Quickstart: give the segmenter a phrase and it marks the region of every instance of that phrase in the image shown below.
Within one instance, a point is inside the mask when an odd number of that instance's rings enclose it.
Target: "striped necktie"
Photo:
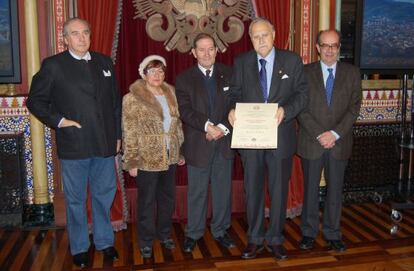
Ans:
[[[260,80],[261,85],[263,94],[264,101],[267,102],[268,97],[267,86],[267,79],[266,64],[266,60],[264,59],[260,59],[259,61],[261,65],[261,68],[259,72]]]

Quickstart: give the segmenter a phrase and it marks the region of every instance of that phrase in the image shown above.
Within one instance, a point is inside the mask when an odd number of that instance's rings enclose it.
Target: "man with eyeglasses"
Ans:
[[[311,250],[314,246],[314,242],[319,230],[319,185],[323,169],[327,185],[327,195],[323,214],[322,233],[330,249],[340,252],[346,251],[346,247],[341,238],[340,224],[342,204],[342,194],[344,175],[348,160],[351,155],[353,135],[353,125],[359,114],[362,96],[360,72],[358,68],[350,64],[338,62],[340,47],[340,32],[333,30],[325,30],[318,33],[316,47],[320,57],[320,61],[314,62],[305,66],[305,74],[309,88],[309,104],[299,116],[299,130],[298,153],[301,157],[304,176],[304,199],[301,220],[301,231],[303,237],[299,244],[300,250]]]

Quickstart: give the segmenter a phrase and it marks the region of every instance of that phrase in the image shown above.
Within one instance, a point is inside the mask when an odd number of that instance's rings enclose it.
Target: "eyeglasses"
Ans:
[[[321,43],[323,44],[319,44],[320,48],[321,48],[325,50],[326,50],[330,49],[335,50],[339,49],[340,45],[340,44],[335,43],[331,44]]]
[[[164,75],[165,74],[164,70],[160,69],[149,69],[147,72],[148,75],[154,76],[156,74]]]

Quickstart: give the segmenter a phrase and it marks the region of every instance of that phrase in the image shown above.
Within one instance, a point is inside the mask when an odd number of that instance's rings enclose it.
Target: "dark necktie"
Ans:
[[[211,75],[211,70],[206,70],[205,73],[205,79],[206,87],[208,92],[209,104],[209,117],[211,117],[213,111],[215,98],[215,89],[213,85],[215,83],[210,79],[212,79],[210,75]]]
[[[82,73],[85,79],[89,81],[89,82],[93,84],[95,83],[93,79],[93,74],[91,70],[92,67],[91,66],[89,63],[89,61],[85,59],[78,59],[78,64],[79,62],[81,66],[80,67],[82,71]]]
[[[326,95],[328,106],[330,106],[331,102],[332,95],[334,82],[333,69],[331,68],[329,68],[327,69],[329,73],[328,77],[326,81]]]
[[[261,68],[259,72],[260,77],[260,81],[262,89],[264,101],[267,102],[268,97],[267,88],[267,79],[266,64],[266,60],[264,59],[260,59],[259,61],[261,65]]]

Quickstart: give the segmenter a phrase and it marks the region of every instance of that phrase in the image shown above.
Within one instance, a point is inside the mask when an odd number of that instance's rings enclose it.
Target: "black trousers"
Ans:
[[[164,171],[149,171],[139,170],[136,178],[135,178],[138,189],[137,206],[138,204],[137,219],[138,241],[141,248],[148,246],[148,247],[152,247],[152,243],[154,239],[163,240],[170,237],[172,223],[172,219],[175,203],[175,177],[176,165],[170,165],[168,170]]]
[[[212,208],[212,219],[210,224],[212,236],[216,238],[223,236],[231,225],[231,196],[232,174],[233,159],[225,159],[217,147],[210,155],[207,167],[195,167],[187,164],[188,174],[188,191],[187,195],[188,211],[188,221],[186,231],[186,236],[191,238],[197,240],[203,237],[205,231],[208,206],[209,186],[210,185]]]
[[[289,180],[291,174],[292,162],[292,156],[283,159],[274,155],[271,150],[242,150],[240,152],[244,170],[244,182],[246,198],[246,209],[248,224],[249,225],[247,233],[249,243],[260,245],[266,240],[268,245],[278,245],[284,243],[284,238],[283,233],[286,216],[287,199]],[[264,192],[266,169],[268,174],[268,187],[271,204],[269,222],[267,229],[265,229],[264,202],[265,196]]]
[[[311,160],[302,158],[302,164],[304,176],[304,198],[301,219],[301,231],[303,236],[315,238],[318,234],[320,221],[319,214],[319,185],[321,177],[322,169],[325,169],[325,176],[327,187],[327,196],[323,213],[322,232],[325,239],[330,240],[337,240],[341,239],[340,223],[342,207],[342,193],[343,189],[344,175],[348,160],[336,160],[328,149],[319,159]]]

